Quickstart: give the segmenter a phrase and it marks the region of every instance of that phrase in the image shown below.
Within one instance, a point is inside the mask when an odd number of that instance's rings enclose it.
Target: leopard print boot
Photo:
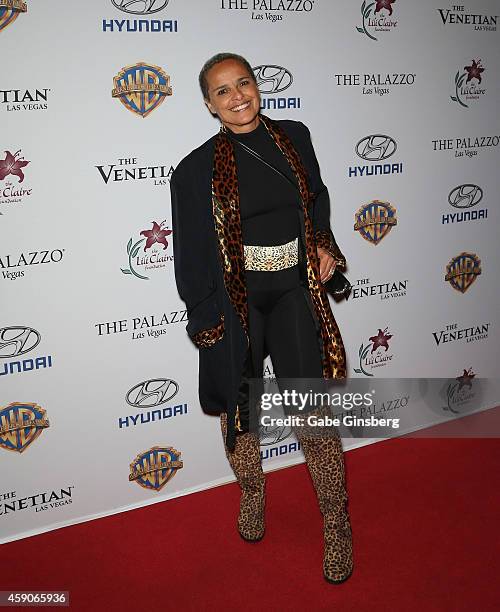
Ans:
[[[245,433],[236,436],[236,443],[234,451],[230,452],[225,445],[226,456],[234,472],[241,489],[240,508],[237,524],[240,537],[249,542],[257,542],[263,538],[265,529],[264,515],[265,501],[265,476],[262,469],[260,454],[260,443],[257,435],[250,433]],[[227,425],[227,414],[221,413],[221,427],[224,441],[226,437]]]
[[[341,583],[349,578],[353,570],[352,534],[349,516],[346,507],[348,497],[345,487],[345,469],[341,439],[336,429],[328,428],[322,433],[319,427],[314,429],[318,431],[309,434],[305,428],[296,428],[295,433],[301,444],[308,468],[316,491],[321,512],[324,518],[324,560],[323,565],[324,577],[328,582],[336,584]],[[325,409],[322,408],[313,413],[323,417]]]

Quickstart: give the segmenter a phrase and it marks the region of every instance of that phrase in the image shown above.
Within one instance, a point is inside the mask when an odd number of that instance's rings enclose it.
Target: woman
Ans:
[[[199,349],[199,399],[205,413],[220,415],[226,453],[242,491],[238,521],[239,534],[247,541],[259,541],[264,535],[265,478],[261,467],[259,437],[249,425],[255,420],[255,408],[250,400],[249,380],[263,376],[263,359],[269,352],[278,380],[345,378],[345,350],[322,283],[331,278],[336,266],[345,267],[345,260],[331,233],[328,191],[322,182],[308,129],[301,123],[292,121],[272,121],[260,114],[260,96],[251,66],[241,55],[223,53],[208,60],[200,73],[200,84],[206,106],[221,122],[221,131],[183,159],[172,174],[171,185],[175,273],[178,290],[188,309],[187,333]],[[312,432],[295,427],[316,490],[324,521],[324,576],[330,583],[344,582],[352,573],[352,547],[350,521],[347,511],[342,445],[338,434]]]

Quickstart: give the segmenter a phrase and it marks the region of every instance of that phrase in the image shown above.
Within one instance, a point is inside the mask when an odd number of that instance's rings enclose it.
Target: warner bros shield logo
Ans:
[[[171,480],[178,470],[183,467],[183,463],[180,459],[181,453],[172,447],[162,447],[156,446],[138,455],[130,465],[129,481],[135,481],[144,488],[152,490],[159,491]]]
[[[452,287],[461,293],[465,293],[481,273],[481,261],[477,255],[473,253],[463,252],[452,259],[446,266],[446,271],[445,280],[449,282]]]
[[[132,112],[143,117],[147,116],[164,102],[167,96],[172,96],[172,88],[170,84],[170,78],[162,68],[142,62],[133,65],[125,67],[113,78],[114,86],[112,92],[112,97],[118,98],[125,107]]]
[[[386,237],[390,231],[397,223],[396,209],[390,203],[378,200],[373,201],[360,207],[355,216],[354,230],[358,231],[363,238],[372,244],[378,245],[380,241]]]
[[[49,427],[49,421],[46,417],[46,411],[41,407],[34,403],[26,403],[14,402],[0,410],[0,447],[9,450],[21,453],[29,447],[45,428]]]
[[[1,31],[15,21],[21,13],[27,13],[27,5],[25,1],[19,0],[0,0],[0,31]]]

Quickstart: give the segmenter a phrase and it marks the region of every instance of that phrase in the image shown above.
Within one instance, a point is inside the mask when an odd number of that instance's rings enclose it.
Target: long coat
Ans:
[[[237,399],[241,402],[242,378],[249,345],[246,294],[238,194],[233,144],[222,130],[185,157],[178,165],[171,178],[171,196],[175,276],[179,294],[186,304],[188,313],[187,333],[199,349],[199,399],[204,413],[216,415],[226,411],[228,416],[227,447],[234,448]],[[294,170],[301,193],[301,204],[297,209],[300,222],[299,259],[303,281],[308,290],[309,302],[317,328],[325,378],[345,378],[345,353],[340,333],[333,317],[325,290],[319,279],[319,264],[315,248],[320,245],[332,254],[340,269],[345,268],[345,259],[335,241],[330,226],[330,207],[328,191],[323,183],[308,129],[304,124],[294,121],[273,121],[261,115],[262,121]]]

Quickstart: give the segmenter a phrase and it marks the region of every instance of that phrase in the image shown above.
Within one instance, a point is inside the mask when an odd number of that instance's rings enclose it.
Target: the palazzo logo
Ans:
[[[375,41],[377,40],[375,33],[379,34],[392,31],[397,27],[398,21],[393,17],[394,7],[392,6],[396,0],[376,0],[373,2],[367,2],[364,0],[361,6],[362,25],[356,27],[358,32],[367,36],[371,39]]]
[[[142,487],[149,490],[153,490],[159,492],[175,475],[179,469],[183,468],[183,461],[180,459],[181,453],[172,447],[165,447],[155,446],[148,450],[137,455],[130,465],[129,482],[134,481]]]
[[[0,0],[0,32],[15,21],[21,13],[27,13],[27,6],[26,2],[19,0]]]
[[[360,87],[363,95],[371,95],[376,94],[382,96],[390,94],[394,87],[402,86],[405,87],[415,85],[416,73],[340,73],[333,75],[336,85],[342,87]]]
[[[355,219],[354,230],[359,232],[362,237],[373,245],[377,245],[388,235],[391,230],[397,223],[396,209],[390,203],[378,200],[374,200],[369,203],[361,206],[355,215]]]
[[[33,266],[45,264],[58,263],[62,261],[65,253],[65,249],[55,249],[51,250],[47,250],[26,252],[22,252],[18,255],[7,254],[5,255],[0,254],[0,269],[3,279],[14,280],[19,279],[24,277],[26,272],[25,268],[29,269]]]
[[[460,210],[457,212],[442,214],[442,224],[452,224],[458,222],[464,222],[488,218],[488,208],[477,209],[475,208],[483,198],[483,192],[482,188],[474,184],[462,184],[451,190],[448,196],[448,203],[453,207]],[[472,208],[474,210],[467,210]]]
[[[285,91],[293,84],[293,77],[289,70],[283,67],[275,65],[261,65],[253,68],[258,88],[261,94],[261,110],[269,110],[296,109],[301,107],[301,101],[300,97],[288,97],[284,96],[270,97],[266,97],[267,94],[275,95]]]
[[[477,255],[473,253],[463,252],[452,258],[446,267],[446,271],[445,280],[449,282],[454,289],[462,293],[466,292],[482,272],[481,265],[481,261]]]
[[[362,165],[354,165],[349,167],[348,172],[349,178],[354,177],[394,174],[401,174],[403,171],[403,163],[379,163],[393,156],[397,149],[397,143],[393,138],[387,135],[379,134],[372,134],[362,138],[355,146],[355,152],[359,158],[369,163]]]
[[[123,333],[131,333],[131,340],[142,340],[146,338],[150,338],[157,339],[167,334],[168,330],[168,326],[183,322],[187,322],[187,309],[144,315],[135,316],[129,319],[121,319],[97,323],[93,326],[96,328],[98,336],[110,336]]]
[[[443,138],[432,140],[432,147],[433,151],[440,152],[444,151],[453,152],[455,158],[464,157],[472,158],[476,156],[485,149],[488,150],[498,146],[500,142],[500,135],[489,135],[487,136],[465,137],[447,138]]]
[[[452,5],[450,9],[436,9],[439,14],[443,26],[450,25],[474,26],[471,29],[478,31],[496,31],[497,29],[498,15],[489,15],[474,13],[466,13],[464,5]]]
[[[102,19],[102,32],[132,33],[141,32],[164,33],[176,33],[178,30],[178,24],[177,20],[167,19],[160,19],[157,14],[168,6],[170,0],[111,0],[114,7],[123,13],[133,16],[139,16],[143,19]],[[146,18],[153,15],[152,19]]]
[[[34,403],[14,402],[0,410],[0,447],[12,451],[22,453],[39,437],[43,430],[49,427],[49,421],[47,418],[45,409]]]
[[[485,70],[480,59],[476,60],[472,58],[470,66],[465,66],[462,73],[458,70],[456,73],[454,81],[455,89],[455,95],[450,95],[451,100],[455,101],[460,105],[467,108],[470,106],[465,102],[471,102],[479,100],[481,96],[486,95],[486,89],[480,86],[482,83],[482,74]]]
[[[393,338],[393,334],[388,332],[388,326],[383,330],[379,328],[377,334],[369,338],[369,342],[365,345],[361,344],[358,352],[359,364],[359,368],[354,368],[354,372],[370,377],[375,375],[369,370],[385,366],[393,359],[394,354],[389,352],[389,341]]]
[[[299,14],[301,15],[311,13],[314,7],[316,0],[220,0],[220,10],[229,10],[237,12],[242,11],[251,11],[250,18],[257,22],[262,22],[267,21],[274,23],[282,21],[290,14]]]
[[[142,62],[133,65],[124,67],[113,80],[114,84],[111,97],[118,98],[125,107],[132,112],[144,118],[157,108],[165,101],[166,97],[172,95],[172,89],[169,75],[160,67]]]
[[[21,326],[10,326],[8,327],[0,328],[0,359],[5,359],[9,360],[0,365],[0,376],[22,373],[40,369],[52,367],[52,355],[46,355],[20,359],[20,357],[33,350],[38,346],[41,340],[41,336],[39,332],[33,328]]]
[[[128,268],[121,268],[122,273],[144,280],[149,280],[148,275],[140,274],[139,270],[147,271],[160,269],[166,267],[167,263],[173,261],[173,256],[167,253],[169,245],[167,238],[172,234],[172,230],[164,228],[166,221],[159,223],[152,221],[152,229],[140,231],[140,235],[145,237],[134,242],[132,236],[127,243]]]
[[[23,169],[31,162],[29,160],[25,160],[21,153],[20,149],[13,153],[8,150],[4,151],[5,159],[0,159],[0,204],[14,204],[21,203],[25,197],[29,197],[32,193],[32,188],[19,184],[24,182],[25,177]],[[12,179],[8,180],[10,176],[18,178],[14,183]],[[3,213],[0,210],[0,215]]]

